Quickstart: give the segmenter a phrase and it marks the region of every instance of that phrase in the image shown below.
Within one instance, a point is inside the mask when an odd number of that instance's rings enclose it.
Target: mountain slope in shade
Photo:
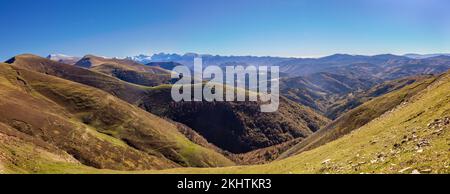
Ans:
[[[164,85],[152,88],[130,84],[104,74],[73,66],[58,63],[34,56],[25,55],[15,57],[7,62],[15,65],[56,76],[95,87],[101,89],[143,109],[160,116],[169,118],[175,121],[185,124],[198,132],[210,142],[223,149],[237,153],[240,153],[279,144],[296,138],[305,137],[324,126],[329,120],[309,109],[284,98],[282,98],[280,111],[273,113],[260,113],[260,107],[258,103],[236,103],[232,102],[212,103],[188,103],[176,103],[172,101],[170,90],[170,85]]]
[[[162,84],[169,84],[171,80],[171,72],[160,67],[154,66],[149,66],[143,65],[133,61],[124,59],[111,59],[90,55],[86,55],[74,65],[86,68],[109,75],[128,82],[141,85],[148,86],[156,86]]]
[[[199,167],[232,165],[232,162],[216,152],[193,143],[186,138],[178,131],[177,126],[114,97],[100,90],[73,82],[8,65],[2,63],[1,88],[2,101],[0,111],[1,118],[0,123],[15,129],[14,133],[19,132],[26,134],[30,141],[42,141],[57,148],[56,151],[66,151],[81,163],[92,167],[124,170],[153,169],[169,168],[179,166],[195,166]]]
[[[175,121],[185,124],[194,129],[203,136],[210,142],[225,150],[235,153],[242,153],[283,143],[298,138],[305,138],[325,125],[329,120],[309,108],[302,106],[283,97],[280,98],[280,106],[277,112],[271,113],[260,113],[260,102],[173,102],[171,96],[171,86],[162,86],[151,89],[142,100],[139,106],[148,111],[163,117],[168,117]]]

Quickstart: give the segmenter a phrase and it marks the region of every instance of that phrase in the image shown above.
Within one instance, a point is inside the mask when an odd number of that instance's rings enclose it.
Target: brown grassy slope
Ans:
[[[81,163],[66,152],[37,138],[32,137],[20,132],[13,128],[0,122],[0,174],[9,173],[17,173],[38,172],[42,170],[41,166],[43,161],[64,164],[71,164],[81,166]],[[36,160],[36,158],[41,158],[41,160]],[[44,167],[47,169],[48,166]]]
[[[150,161],[158,164],[136,165],[131,165],[130,169],[143,169],[153,167],[161,168],[174,167],[177,163],[183,166],[217,166],[232,165],[230,161],[220,154],[192,143],[180,133],[175,125],[120,100],[100,90],[76,83],[50,76],[18,68],[14,66],[2,65],[2,67],[11,69],[4,74],[5,77],[13,77],[7,80],[20,80],[19,83],[25,85],[24,90],[29,92],[17,96],[5,91],[5,95],[12,101],[19,99],[24,101],[6,103],[0,110],[4,115],[2,122],[15,126],[26,133],[46,139],[72,154],[84,164],[100,168],[123,168],[119,165],[129,165],[129,157],[137,162],[145,162],[145,157],[151,157]],[[108,147],[90,139],[86,140],[88,133],[82,131],[87,130],[115,142],[128,150],[115,150],[111,148],[118,155],[119,159],[108,159],[105,155],[110,154]],[[110,163],[109,165],[95,164],[103,161]],[[16,112],[7,112],[13,108]],[[135,152],[135,156],[126,156]],[[63,130],[57,130],[59,125]]]
[[[426,88],[410,98],[408,102],[399,105],[358,129],[336,140],[319,147],[282,160],[275,161],[268,164],[248,166],[237,166],[221,168],[181,168],[158,171],[141,171],[132,173],[143,173],[178,174],[182,173],[207,174],[215,173],[236,174],[276,174],[319,173],[317,174],[340,173],[356,174],[363,173],[436,173],[448,174],[450,170],[449,140],[450,136],[450,82],[450,72],[441,76]],[[45,173],[129,173],[131,172],[103,171],[88,169],[81,166],[56,164],[52,168],[40,169]]]
[[[104,73],[111,76],[115,77],[124,81],[136,84],[147,86],[155,86],[163,84],[169,84],[171,79],[171,72],[162,68],[153,66],[149,66],[143,65],[133,61],[124,59],[109,59],[91,55],[87,55],[80,60],[74,65],[90,69],[94,71]]]
[[[450,71],[438,77],[433,83],[412,97],[406,102],[399,105],[358,129],[336,140],[319,147],[282,160],[263,165],[230,167],[224,168],[204,169],[192,168],[174,169],[159,171],[152,171],[149,173],[242,173],[246,174],[255,173],[284,173],[288,174],[305,173],[348,173],[352,174],[367,173],[431,173],[435,174],[439,173],[446,174],[450,173],[450,147],[449,143],[450,135]]]
[[[58,63],[34,56],[30,55],[21,55],[13,58],[9,63],[36,71],[45,73],[88,85],[104,90],[130,103],[138,106],[157,115],[167,117],[187,125],[195,130],[205,137],[210,142],[223,149],[239,153],[275,145],[300,137],[306,137],[326,124],[328,120],[310,109],[299,105],[289,100],[282,98],[280,111],[273,113],[260,113],[258,103],[230,103],[226,102],[216,103],[174,103],[170,95],[170,85],[164,85],[152,88],[130,84],[111,77],[104,74],[98,73],[74,66]]]
[[[81,162],[87,165],[99,168],[106,168],[127,170],[136,169],[145,169],[171,167],[177,166],[175,164],[163,158],[160,159],[138,151],[122,144],[120,140],[114,141],[114,139],[101,134],[89,127],[77,121],[72,119],[73,116],[60,106],[42,96],[31,88],[28,81],[21,76],[20,72],[7,65],[1,64],[0,67],[1,77],[1,85],[0,122],[9,127],[2,131],[3,135],[12,136],[23,139],[32,144],[41,145],[39,144],[52,145],[55,151],[61,150],[70,154]]]
[[[101,89],[128,102],[133,102],[138,101],[145,92],[144,87],[143,86],[135,85],[104,74],[75,66],[56,62],[35,55],[27,54],[23,54],[14,57],[5,62],[10,64],[26,69],[54,76]]]
[[[372,120],[378,117],[387,111],[404,102],[408,101],[408,99],[424,89],[436,79],[435,77],[431,77],[407,86],[399,90],[387,94],[373,99],[344,114],[344,115],[332,122],[325,127],[290,149],[281,155],[280,158],[284,158],[295,155],[300,153],[320,146],[337,139],[366,124]]]

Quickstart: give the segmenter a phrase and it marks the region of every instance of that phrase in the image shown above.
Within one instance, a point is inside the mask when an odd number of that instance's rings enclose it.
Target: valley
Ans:
[[[82,57],[71,57],[64,55],[51,55],[47,58],[29,54],[15,56],[0,65],[0,95],[2,99],[0,103],[0,171],[12,173],[413,173],[449,173],[448,131],[450,118],[450,79],[449,75],[450,59],[446,56],[434,56],[420,59],[391,55],[363,56],[337,55],[316,59],[300,59],[261,57],[240,57],[204,56],[207,65],[265,63],[271,65],[279,65],[281,70],[280,89],[280,108],[275,113],[263,113],[259,111],[260,102],[174,102],[171,97],[171,67],[178,65],[191,66],[187,61],[195,55],[155,56],[155,61],[143,56],[123,59],[86,55]],[[146,58],[145,64],[139,63],[141,58]]]

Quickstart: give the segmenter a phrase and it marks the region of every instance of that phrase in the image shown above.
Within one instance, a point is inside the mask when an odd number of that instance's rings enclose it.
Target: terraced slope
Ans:
[[[67,154],[80,163],[91,167],[124,170],[137,170],[170,168],[180,166],[195,166],[199,167],[232,165],[234,163],[216,152],[193,143],[178,131],[177,126],[127,103],[98,89],[69,81],[5,64],[0,64],[0,97],[0,119],[2,134],[5,139],[16,138],[31,145],[49,147],[51,153],[58,153],[66,158]],[[2,152],[7,164],[13,166],[10,168],[26,169],[33,166],[27,166],[26,161],[14,157],[15,153],[23,151],[11,149],[15,146],[5,143],[2,148],[8,151]]]

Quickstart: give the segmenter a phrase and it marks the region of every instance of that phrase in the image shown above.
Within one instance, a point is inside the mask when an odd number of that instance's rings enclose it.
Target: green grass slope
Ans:
[[[30,138],[31,144],[40,143],[50,144],[57,150],[68,153],[81,163],[91,167],[125,170],[136,170],[169,168],[179,166],[195,166],[199,167],[232,165],[233,163],[222,155],[193,143],[177,130],[177,126],[127,103],[100,90],[51,76],[26,70],[5,64],[0,64],[0,95],[2,99],[0,103],[0,123],[7,127],[2,131],[4,135],[18,134]]]

